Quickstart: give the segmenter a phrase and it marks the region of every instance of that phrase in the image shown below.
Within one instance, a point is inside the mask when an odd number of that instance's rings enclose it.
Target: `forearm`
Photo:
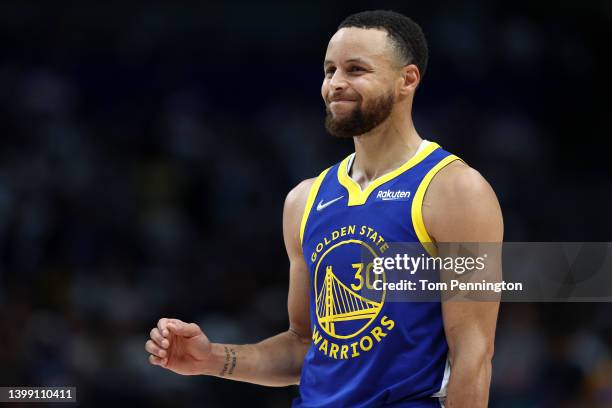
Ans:
[[[449,381],[446,408],[479,408],[488,406],[489,391],[491,379],[492,366],[490,357],[485,354],[481,356],[464,356],[453,359],[451,374]]]
[[[229,379],[269,386],[286,386],[299,383],[300,375],[304,357],[310,345],[310,339],[302,338],[292,331],[287,331],[256,344],[242,345],[237,345],[213,343],[211,361],[205,363],[202,373]]]

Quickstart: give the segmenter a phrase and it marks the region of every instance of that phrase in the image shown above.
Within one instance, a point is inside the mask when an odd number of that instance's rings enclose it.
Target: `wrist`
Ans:
[[[218,376],[223,370],[226,360],[226,354],[225,348],[228,346],[223,344],[217,343],[211,343],[211,346],[209,354],[207,359],[201,361],[201,374],[205,375]]]

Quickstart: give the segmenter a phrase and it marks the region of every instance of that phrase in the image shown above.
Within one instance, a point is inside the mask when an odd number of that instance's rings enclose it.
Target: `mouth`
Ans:
[[[337,100],[333,100],[330,102],[330,106],[336,104],[348,104],[357,102],[354,100],[343,99],[339,99]]]
[[[359,98],[351,97],[350,95],[346,94],[338,93],[337,93],[329,95],[328,103],[330,104],[336,102],[354,102]]]
[[[358,102],[354,99],[344,98],[333,98],[329,103],[329,107],[349,105]]]

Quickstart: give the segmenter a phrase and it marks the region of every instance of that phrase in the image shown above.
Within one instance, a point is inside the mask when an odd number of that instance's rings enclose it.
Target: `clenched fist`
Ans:
[[[156,327],[151,330],[149,339],[145,345],[145,350],[150,353],[149,360],[151,364],[157,365],[183,375],[190,375],[203,374],[211,368],[212,362],[212,347],[210,341],[197,324],[193,323],[186,323],[178,319],[162,318],[158,322]]]

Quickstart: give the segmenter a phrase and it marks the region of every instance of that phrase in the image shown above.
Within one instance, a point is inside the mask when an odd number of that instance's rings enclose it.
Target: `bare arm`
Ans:
[[[309,314],[309,275],[302,253],[299,235],[301,219],[308,193],[314,179],[308,179],[299,184],[289,193],[285,202],[283,217],[283,231],[285,244],[290,262],[290,279],[288,299],[288,308],[290,325],[288,330],[256,344],[246,345],[236,345],[211,343],[206,336],[196,324],[183,322],[177,319],[160,319],[156,328],[151,331],[151,338],[146,344],[145,349],[151,354],[149,358],[151,363],[185,375],[206,374],[241,381],[270,386],[285,386],[299,383],[304,357],[311,343],[311,336]]]
[[[490,186],[479,173],[459,161],[450,164],[436,175],[426,194],[423,206],[423,216],[426,227],[436,242],[479,242],[483,243],[503,242],[503,224],[501,212],[496,196]],[[496,322],[499,308],[499,301],[455,301],[449,300],[442,303],[444,325],[449,348],[449,356],[451,364],[451,374],[448,387],[446,406],[450,408],[471,408],[486,407],[488,403]]]

